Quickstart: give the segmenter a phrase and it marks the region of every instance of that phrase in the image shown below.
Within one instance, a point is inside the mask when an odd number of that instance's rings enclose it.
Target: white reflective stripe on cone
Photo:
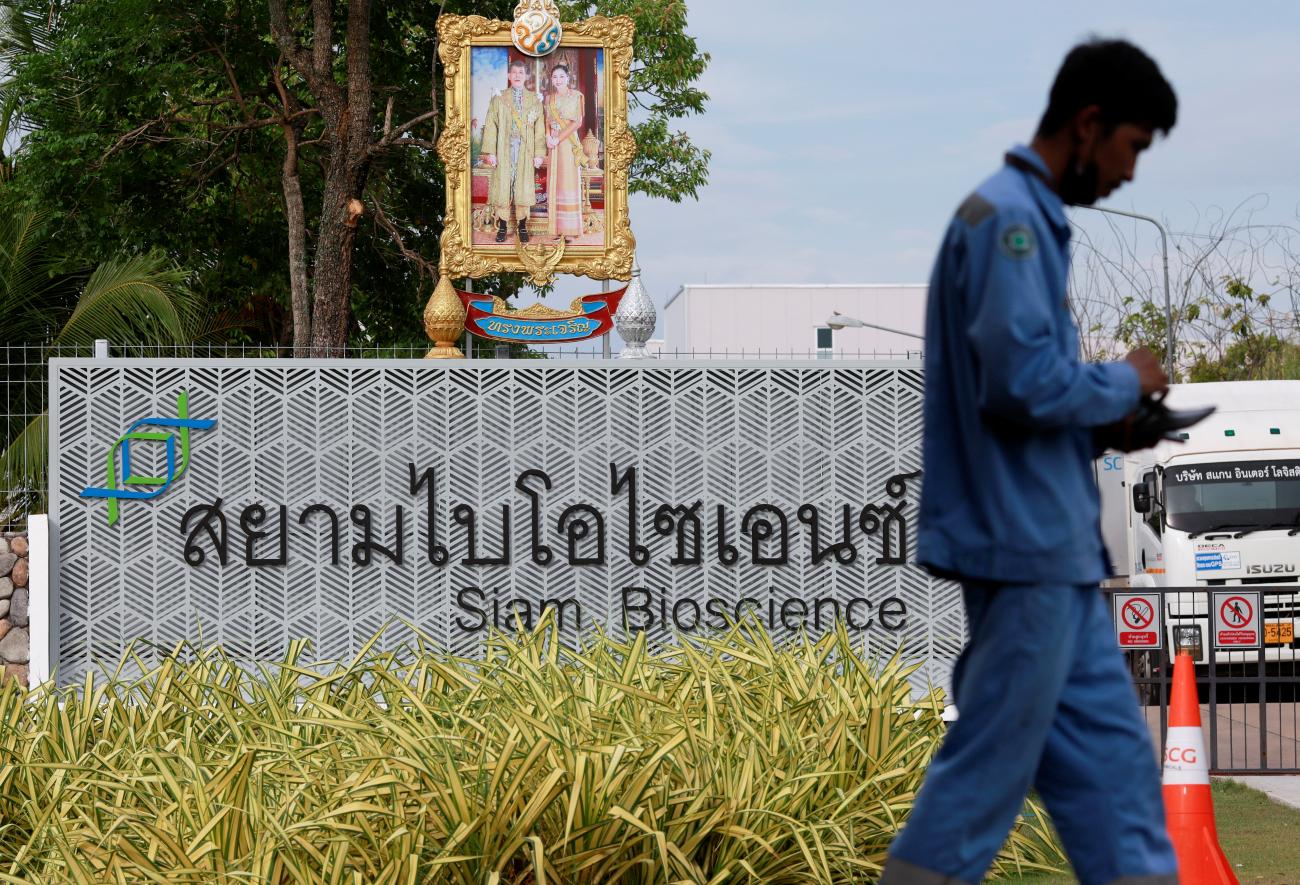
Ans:
[[[1163,785],[1180,785],[1209,784],[1208,763],[1205,752],[1202,728],[1194,726],[1169,727],[1167,735],[1163,763]]]

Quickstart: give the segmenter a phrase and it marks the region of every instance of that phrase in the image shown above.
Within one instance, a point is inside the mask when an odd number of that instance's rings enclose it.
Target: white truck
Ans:
[[[1257,584],[1273,586],[1296,585],[1296,594],[1264,597],[1265,660],[1296,660],[1295,624],[1300,606],[1300,381],[1254,381],[1172,385],[1165,403],[1175,410],[1215,404],[1217,412],[1183,432],[1183,442],[1162,442],[1154,448],[1128,454],[1108,453],[1095,463],[1102,500],[1103,537],[1122,584],[1137,587],[1212,587]],[[1202,652],[1198,663],[1206,663],[1210,642],[1207,593],[1167,595],[1165,616],[1167,648],[1173,648],[1173,624],[1199,626]],[[1220,652],[1216,660],[1241,659],[1241,652]]]

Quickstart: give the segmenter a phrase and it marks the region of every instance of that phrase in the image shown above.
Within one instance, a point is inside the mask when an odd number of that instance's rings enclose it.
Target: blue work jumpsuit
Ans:
[[[1165,828],[1156,756],[1097,583],[1111,571],[1100,534],[1098,494],[1093,477],[1093,428],[1117,421],[1135,408],[1141,395],[1136,371],[1126,363],[1086,364],[1078,359],[1078,337],[1067,301],[1070,230],[1061,199],[1047,183],[1051,174],[1038,154],[1022,146],[962,204],[948,228],[932,274],[927,307],[924,459],[917,560],[933,572],[961,582],[970,639],[952,674],[958,716],[928,772],[913,811],[892,847],[881,885],[935,885],[979,882],[1003,843],[1030,787],[1040,792],[1082,885],[1176,885],[1176,862]]]

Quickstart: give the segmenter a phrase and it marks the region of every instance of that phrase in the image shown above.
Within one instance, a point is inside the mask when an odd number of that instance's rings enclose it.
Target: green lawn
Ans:
[[[1216,780],[1213,785],[1216,820],[1221,844],[1242,885],[1292,885],[1300,880],[1300,811],[1271,801],[1265,794],[1233,782]],[[997,880],[1038,885],[1065,885],[1076,881],[1072,875],[1032,875]]]

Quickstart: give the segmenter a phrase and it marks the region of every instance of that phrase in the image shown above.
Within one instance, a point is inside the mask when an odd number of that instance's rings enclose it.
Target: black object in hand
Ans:
[[[1094,439],[1098,447],[1130,452],[1152,447],[1163,440],[1182,442],[1178,432],[1199,422],[1214,412],[1217,407],[1211,406],[1175,411],[1168,408],[1161,399],[1145,396],[1140,401],[1137,409],[1120,421],[1094,430]]]

